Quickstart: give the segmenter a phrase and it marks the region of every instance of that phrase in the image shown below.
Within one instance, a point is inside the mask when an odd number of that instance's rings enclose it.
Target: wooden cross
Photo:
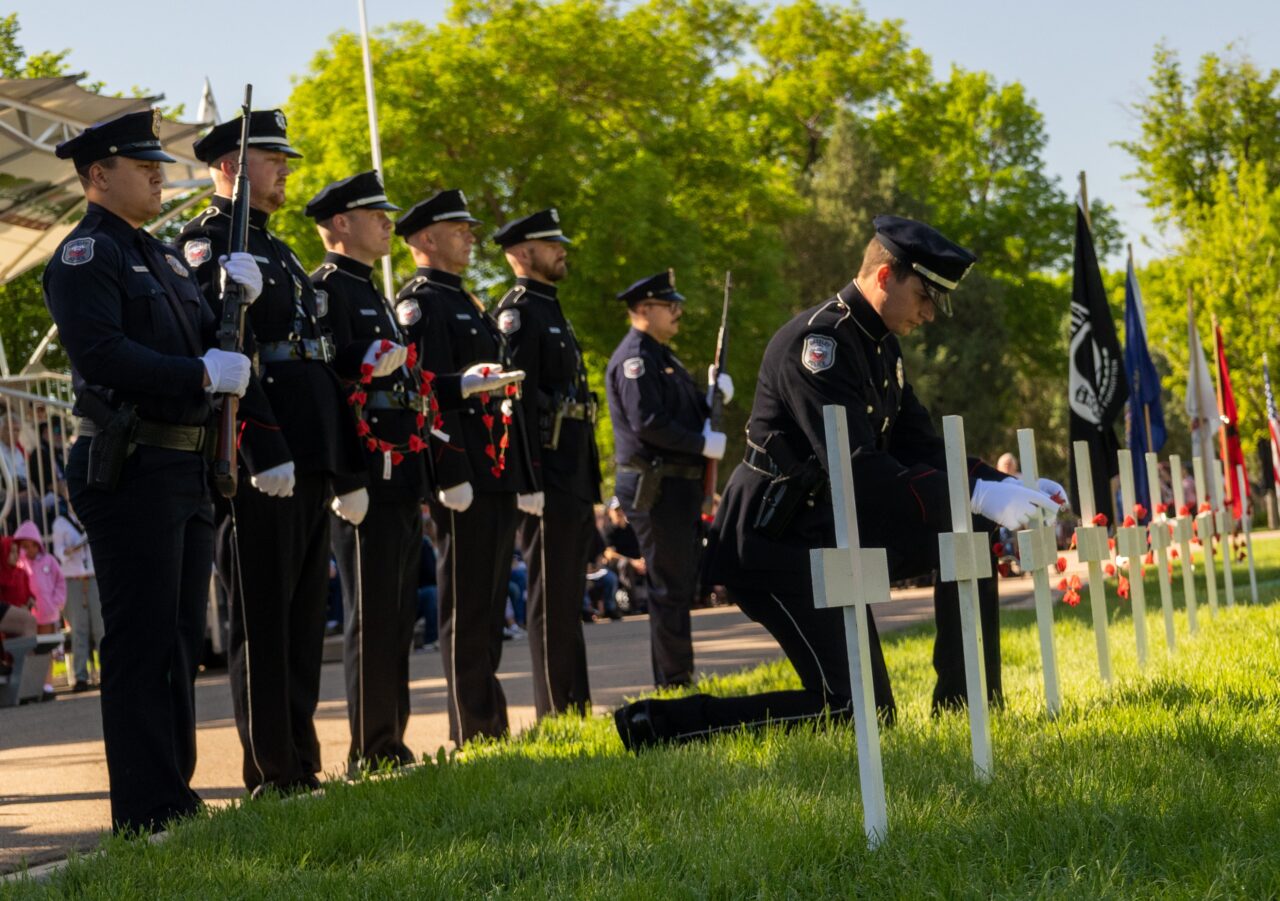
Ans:
[[[866,605],[891,600],[886,550],[860,547],[847,418],[845,408],[828,404],[823,411],[837,548],[810,549],[810,558],[814,603],[819,608],[842,608],[849,666],[865,832],[869,847],[877,847],[887,836],[887,812],[877,715],[874,699]]]
[[[1231,538],[1231,522],[1232,516],[1226,504],[1223,481],[1223,473],[1221,467],[1215,466],[1213,470],[1218,508],[1215,512],[1215,524],[1220,540],[1220,551],[1222,559],[1226,604],[1228,608],[1235,606],[1235,598]]]
[[[1180,546],[1181,567],[1183,579],[1183,590],[1188,619],[1189,633],[1194,636],[1198,631],[1197,602],[1191,546],[1194,529],[1195,499],[1186,495],[1181,456],[1173,453],[1170,458],[1176,509],[1179,511],[1174,522],[1173,540]],[[1190,511],[1187,515],[1180,512],[1184,508]]]
[[[1171,526],[1167,521],[1167,513],[1158,516],[1154,510],[1161,500],[1161,484],[1159,476],[1158,459],[1156,453],[1146,452],[1145,457],[1148,484],[1151,488],[1152,509],[1148,528],[1149,542],[1157,569],[1167,648],[1170,653],[1176,651],[1176,639],[1170,575],[1168,565],[1168,549],[1172,542]]]
[[[1116,544],[1118,553],[1129,558],[1129,578],[1131,607],[1135,630],[1138,666],[1140,670],[1145,668],[1148,656],[1148,643],[1144,584],[1142,576],[1142,559],[1145,555],[1147,547],[1146,528],[1139,526],[1126,527],[1119,523],[1116,532]],[[1123,449],[1117,452],[1120,471],[1123,512],[1125,518],[1135,510],[1137,503],[1131,450]]]
[[[1022,570],[1032,574],[1037,622],[1039,633],[1047,714],[1051,717],[1057,716],[1061,709],[1061,694],[1059,685],[1056,649],[1053,632],[1053,603],[1050,588],[1050,571],[1055,570],[1058,557],[1053,525],[1043,525],[1019,531],[1017,535],[1019,554]],[[1038,490],[1038,469],[1033,429],[1019,429],[1017,433],[1023,483],[1026,487]]]
[[[1100,676],[1104,682],[1110,683],[1112,678],[1111,664],[1107,634],[1107,614],[1105,604],[1105,587],[1102,563],[1110,558],[1106,527],[1091,524],[1096,514],[1088,444],[1084,441],[1075,441],[1072,446],[1075,456],[1082,522],[1076,529],[1077,550],[1079,561],[1088,563],[1090,604],[1095,635]]]
[[[1249,574],[1251,603],[1258,604],[1256,571],[1251,538],[1251,518],[1246,501],[1248,496],[1246,490],[1246,479],[1243,466],[1237,464],[1236,472],[1237,480],[1237,488],[1242,504],[1242,525],[1245,537]]]
[[[978,579],[992,577],[989,535],[972,531],[968,467],[962,418],[954,415],[942,417],[953,532],[938,534],[941,581],[956,582],[958,589],[966,680],[967,702],[975,776],[982,781],[990,780],[993,770],[992,752],[981,622],[978,598]]]
[[[1214,562],[1213,541],[1215,519],[1212,509],[1201,512],[1197,512],[1195,516],[1197,537],[1200,539],[1204,553],[1204,561],[1210,617],[1215,617],[1218,609],[1218,597]],[[1195,455],[1192,461],[1197,500],[1196,510],[1199,511],[1208,503],[1206,489],[1203,459]]]

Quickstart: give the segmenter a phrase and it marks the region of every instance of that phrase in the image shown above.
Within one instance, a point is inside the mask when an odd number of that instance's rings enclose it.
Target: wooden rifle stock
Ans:
[[[239,397],[229,393],[221,395],[222,403],[219,416],[219,428],[213,467],[213,478],[216,489],[225,498],[236,495],[238,479],[237,444],[238,435],[237,424]],[[246,85],[242,114],[241,137],[238,161],[238,170],[232,200],[232,221],[228,253],[244,252],[247,248],[249,220],[250,188],[247,172],[247,154],[250,132],[252,85]],[[239,353],[243,352],[244,327],[247,310],[242,287],[231,280],[224,271],[222,277],[222,314],[217,334],[219,349]]]
[[[718,385],[718,378],[724,369],[728,346],[728,314],[732,284],[731,271],[726,271],[721,321],[718,332],[714,362],[714,377],[712,381],[709,420],[712,431],[721,431],[724,397]],[[703,482],[703,498],[701,512],[704,519],[710,519],[714,512],[716,491],[718,483],[718,461],[709,458],[706,463]]]

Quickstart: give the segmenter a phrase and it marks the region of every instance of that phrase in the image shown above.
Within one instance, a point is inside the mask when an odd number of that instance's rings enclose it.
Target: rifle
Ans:
[[[232,196],[231,227],[228,254],[247,250],[249,220],[250,188],[247,172],[250,129],[252,85],[245,85],[237,176]],[[214,486],[224,498],[235,496],[238,481],[237,460],[237,421],[239,398],[231,394],[223,394],[213,472]],[[248,307],[244,300],[243,288],[227,277],[224,270],[221,288],[222,311],[217,337],[220,350],[243,353],[245,319]]]
[[[721,321],[718,332],[714,360],[714,377],[712,381],[709,420],[711,430],[720,431],[723,414],[724,396],[718,385],[718,379],[725,367],[728,345],[728,317],[732,284],[731,271],[726,271]],[[718,460],[707,460],[703,483],[702,517],[708,518],[712,515],[718,481]]]

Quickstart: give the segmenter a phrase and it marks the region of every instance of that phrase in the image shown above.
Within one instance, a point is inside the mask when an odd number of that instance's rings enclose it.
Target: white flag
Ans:
[[[1215,459],[1214,442],[1219,420],[1215,390],[1195,324],[1193,306],[1189,295],[1188,301],[1189,358],[1188,379],[1186,394],[1186,409],[1192,432],[1192,453],[1204,460],[1205,472],[1211,472]],[[1216,485],[1210,484],[1207,492],[1210,497],[1216,496]]]
[[[206,76],[197,112],[197,121],[204,124],[217,125],[221,120],[209,80]]]

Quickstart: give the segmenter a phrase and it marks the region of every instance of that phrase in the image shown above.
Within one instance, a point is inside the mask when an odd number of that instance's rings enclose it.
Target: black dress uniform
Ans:
[[[431,415],[414,370],[404,367],[392,374],[361,383],[361,367],[372,343],[385,340],[404,345],[404,338],[381,291],[374,285],[372,266],[331,251],[312,275],[312,285],[328,297],[328,315],[323,321],[332,334],[336,352],[334,367],[353,393],[364,394],[362,438],[370,498],[368,513],[358,528],[335,514],[331,519],[331,541],[344,591],[344,664],[351,739],[349,763],[410,763],[415,757],[402,741],[409,716],[409,656],[417,605],[417,574],[422,536],[421,504],[429,489],[427,462],[419,444],[426,432],[426,418]],[[327,186],[306,206],[306,214],[319,222],[351,209],[399,210],[389,202],[377,174],[367,171]],[[457,390],[457,378],[438,380],[432,387]]]
[[[801,678],[802,690],[720,699],[699,695],[677,702],[640,702],[620,709],[614,717],[627,746],[702,736],[738,726],[811,719],[830,712],[850,717],[852,693],[840,610],[813,607],[808,550],[834,545],[834,519],[826,483],[826,450],[823,405],[842,405],[847,409],[860,534],[864,545],[888,548],[891,579],[923,574],[937,568],[937,533],[951,529],[944,446],[903,372],[900,345],[854,282],[820,305],[800,313],[778,331],[765,350],[747,433],[748,450],[726,487],[709,540],[709,579],[726,586],[730,598],[777,639]],[[877,237],[900,261],[921,263],[915,270],[944,290],[953,289],[975,258],[927,226],[890,216],[876,219]],[[934,591],[937,619],[935,708],[964,702],[965,680],[956,583],[937,583]],[[991,577],[978,583],[989,691],[997,701],[1001,694],[997,585]],[[873,619],[868,610],[874,692],[878,711],[892,721],[896,710]],[[791,519],[776,527],[768,514],[784,481],[800,492],[775,506],[780,510],[799,498]],[[973,458],[969,477],[1002,481],[1006,476]],[[986,519],[975,518],[975,531],[994,528]]]
[[[657,687],[691,683],[694,672],[690,612],[697,590],[699,557],[702,541],[700,514],[705,467],[703,426],[709,414],[706,395],[668,346],[633,327],[615,350],[606,369],[606,391],[614,430],[617,468],[616,494],[638,539],[647,566],[652,666]],[[683,302],[666,272],[640,281],[617,296],[629,304],[652,300]]]
[[[507,339],[513,365],[525,371],[523,402],[528,444],[537,488],[546,494],[543,517],[523,516],[519,526],[519,542],[529,569],[528,624],[534,673],[535,705],[539,717],[571,708],[586,709],[590,696],[581,614],[590,546],[595,528],[593,504],[599,502],[600,470],[594,434],[595,400],[589,389],[580,346],[561,307],[555,285],[522,277],[499,305],[498,326]],[[552,208],[509,223],[493,237],[504,248],[529,240],[565,241],[556,211]]]
[[[213,555],[213,513],[201,432],[212,425],[212,401],[203,386],[206,371],[198,355],[213,342],[214,317],[178,252],[92,202],[82,220],[56,250],[43,275],[44,297],[71,363],[81,433],[71,449],[66,471],[71,501],[88,534],[100,586],[105,632],[102,642],[102,718],[110,787],[113,829],[155,831],[170,819],[196,811],[200,800],[189,784],[197,759],[193,684],[202,647],[209,573]],[[57,155],[83,165],[112,155],[172,162],[161,150],[156,128],[159,112],[130,114],[91,129],[58,147]],[[113,492],[88,484],[90,433],[113,409],[133,404],[149,435],[138,434]]]
[[[220,522],[219,567],[233,594],[230,617],[229,668],[236,722],[244,751],[243,777],[248,788],[270,785],[284,791],[316,787],[322,764],[313,719],[318,699],[328,577],[330,499],[364,485],[366,466],[344,390],[331,364],[333,346],[321,331],[319,298],[304,267],[286,244],[268,230],[268,213],[251,208],[248,248],[263,270],[263,292],[247,315],[246,350],[256,362],[258,375],[241,404],[241,485]],[[215,194],[208,208],[185,226],[178,241],[216,313],[220,309],[215,260],[229,248],[231,200]],[[286,140],[284,115],[277,111],[252,112],[250,146],[297,156]],[[208,163],[239,146],[239,118],[216,126],[194,145],[197,158]],[[271,497],[253,488],[248,477],[291,461],[295,464],[296,484],[291,497]]]
[[[524,448],[522,415],[515,402],[505,404],[511,422],[504,421],[505,393],[500,392],[486,400],[473,396],[460,409],[444,411],[442,426],[431,435],[431,452],[439,489],[469,484],[474,494],[469,508],[460,512],[444,506],[433,492],[429,499],[439,538],[438,590],[440,646],[449,699],[450,738],[459,745],[477,735],[498,737],[509,731],[505,696],[496,674],[500,666],[510,570],[517,523],[516,495],[534,491],[530,462]],[[418,345],[423,368],[437,372],[454,372],[482,362],[508,363],[505,342],[493,319],[464,287],[460,275],[423,266],[397,295],[397,315]],[[461,190],[444,190],[414,207],[396,223],[396,232],[407,237],[437,222],[479,222],[471,217]]]

